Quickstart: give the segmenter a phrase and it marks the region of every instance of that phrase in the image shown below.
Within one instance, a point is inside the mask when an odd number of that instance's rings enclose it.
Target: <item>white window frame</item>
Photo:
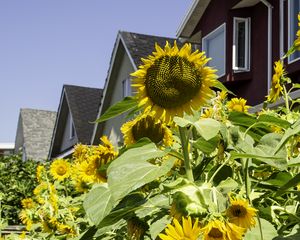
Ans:
[[[250,67],[251,43],[250,41],[251,37],[251,20],[250,18],[246,18],[234,17],[233,20],[233,37],[232,56],[232,68],[235,72],[250,71]],[[237,31],[238,33],[237,24],[240,22],[245,22],[245,59],[244,66],[246,67],[238,67],[237,65],[238,51],[237,52],[238,46],[237,48],[238,42],[238,36]]]
[[[122,91],[123,97],[133,96],[132,95],[131,84],[131,79],[132,78],[128,77],[122,81]]]
[[[294,0],[288,0],[288,50],[292,45],[296,36],[293,36],[293,39],[291,36],[292,32],[291,34],[291,24],[290,20],[291,18],[291,14],[290,10],[292,6],[291,3],[291,1],[296,1]],[[300,59],[300,56],[297,58],[291,60],[291,56],[292,55],[288,56],[288,62],[289,64],[297,61]],[[295,21],[298,21],[296,18]]]
[[[75,128],[73,123],[73,119],[71,113],[68,114],[70,114],[69,123],[69,138],[70,140],[74,138],[75,136]]]
[[[202,38],[202,50],[206,52],[207,52],[207,44],[206,42],[211,39],[212,39],[218,34],[222,31],[223,32],[224,30],[224,45],[223,43],[224,51],[224,73],[220,74],[218,74],[219,70],[217,73],[218,77],[220,78],[224,76],[225,76],[226,72],[226,23],[225,22]]]

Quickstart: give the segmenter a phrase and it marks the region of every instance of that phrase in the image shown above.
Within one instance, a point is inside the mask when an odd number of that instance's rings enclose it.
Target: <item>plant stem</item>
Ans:
[[[188,151],[189,143],[186,128],[182,127],[179,127],[179,130],[181,142],[183,150],[183,154],[184,158],[185,167],[187,179],[193,182],[194,180],[191,164],[189,157],[189,149]]]
[[[288,114],[290,111],[288,98],[288,95],[285,85],[283,85],[284,96],[285,104],[287,112]]]

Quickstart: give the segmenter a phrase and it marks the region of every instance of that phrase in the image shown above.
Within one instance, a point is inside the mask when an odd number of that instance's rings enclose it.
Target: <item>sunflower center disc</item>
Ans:
[[[66,171],[65,167],[61,166],[57,168],[57,171],[58,175],[63,175],[67,172]]]
[[[213,227],[210,231],[208,235],[211,237],[216,238],[221,238],[223,235],[221,231],[217,228],[215,228]]]
[[[164,134],[164,129],[163,129],[161,124],[159,123],[155,123],[153,118],[149,116],[148,116],[144,118],[143,118],[135,124],[132,128],[132,133],[135,141],[137,141],[142,138],[145,137],[149,138],[151,141],[157,144],[163,140]]]
[[[172,108],[180,106],[190,101],[199,91],[201,87],[201,77],[200,73],[193,63],[185,58],[178,56],[162,56],[162,57],[154,61],[153,65],[148,68],[145,81],[146,90],[148,95],[155,104],[161,107],[166,108]]]
[[[234,216],[237,217],[242,217],[246,215],[246,209],[244,207],[240,206],[237,206],[233,207],[232,211]]]

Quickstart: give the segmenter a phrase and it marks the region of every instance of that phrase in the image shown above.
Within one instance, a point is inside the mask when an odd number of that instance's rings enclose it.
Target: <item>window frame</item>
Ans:
[[[202,51],[205,51],[206,55],[207,53],[207,41],[212,39],[216,36],[222,31],[224,30],[224,40],[223,44],[224,50],[224,73],[218,75],[219,69],[217,73],[219,79],[220,78],[226,75],[226,21],[206,35],[202,38]],[[207,57],[209,57],[208,55]]]
[[[125,97],[132,96],[131,82],[131,78],[129,77],[125,78],[127,79],[122,80],[122,92],[123,98]]]
[[[291,12],[290,10],[292,6],[291,1],[291,0],[288,0],[288,50],[291,47],[294,41],[295,40],[291,41],[293,40],[291,39],[295,39],[291,37],[292,32],[291,34]],[[292,56],[291,54],[289,57],[288,55],[288,64],[290,64],[299,60],[300,60],[300,55],[294,59],[291,59],[291,55]],[[295,0],[292,0],[293,1]]]
[[[232,54],[232,69],[236,72],[245,72],[250,71],[251,63],[251,18],[247,17],[249,18],[234,17],[233,20],[233,35]],[[244,66],[246,67],[239,67],[237,66],[238,54],[238,46],[237,48],[238,42],[238,37],[237,30],[238,32],[237,26],[239,22],[245,22],[245,59]]]

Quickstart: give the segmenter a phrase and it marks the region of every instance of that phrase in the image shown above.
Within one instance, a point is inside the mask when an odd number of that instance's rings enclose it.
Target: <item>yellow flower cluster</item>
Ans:
[[[182,221],[180,225],[179,221],[175,218],[173,220],[173,224],[168,224],[166,228],[164,233],[159,234],[160,239],[165,240],[175,240],[179,239],[192,240],[197,240],[201,235],[203,240],[241,240],[246,231],[252,227],[254,227],[256,223],[254,218],[255,218],[257,210],[250,206],[246,200],[242,199],[236,199],[230,198],[230,207],[225,211],[226,218],[222,216],[211,216],[208,220],[204,220],[203,223],[199,222],[197,217],[193,222],[190,216],[188,218],[182,217]]]
[[[285,73],[282,62],[280,60],[276,62],[275,63],[274,70],[274,74],[272,78],[272,84],[270,92],[268,96],[267,97],[267,101],[271,103],[275,102],[281,95],[283,90],[282,83],[282,78],[284,77]]]
[[[242,112],[247,113],[249,108],[251,107],[247,105],[246,104],[247,100],[246,100],[242,98],[233,98],[226,104],[228,105],[226,105],[229,111],[231,111]]]
[[[74,165],[72,177],[76,184],[76,189],[80,192],[86,191],[87,184],[92,183],[106,182],[106,169],[109,163],[117,156],[117,152],[115,152],[113,146],[106,136],[101,137],[102,144],[96,146],[78,145],[75,147],[75,151],[73,156],[74,160]]]

